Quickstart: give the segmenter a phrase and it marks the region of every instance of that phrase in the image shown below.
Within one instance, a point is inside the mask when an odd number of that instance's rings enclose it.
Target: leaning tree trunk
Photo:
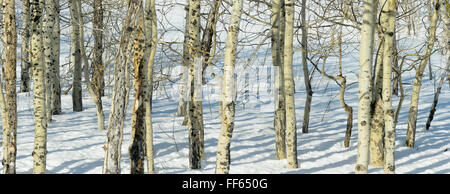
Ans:
[[[129,150],[130,160],[130,174],[144,174],[145,150],[145,108],[143,102],[145,97],[144,88],[144,83],[146,79],[144,69],[146,64],[144,64],[145,39],[143,25],[144,16],[141,12],[139,15],[139,22],[136,29],[136,33],[134,43],[134,53],[133,57],[134,63],[134,75],[135,83],[134,81],[135,97],[134,106],[132,111],[131,128],[131,133]]]
[[[3,158],[4,174],[15,174],[16,170],[17,140],[16,141],[17,133],[17,104],[16,81],[16,58],[17,40],[17,36],[15,14],[15,1],[6,1],[4,6],[3,15],[4,24],[3,35],[7,37],[3,39],[6,40],[5,49],[5,81],[6,103],[6,129],[3,133]]]
[[[215,172],[218,174],[228,174],[230,169],[231,160],[230,149],[232,133],[234,128],[235,108],[235,96],[234,92],[236,91],[234,78],[235,72],[235,65],[237,49],[237,42],[242,12],[243,2],[242,0],[233,0],[232,12],[230,20],[230,25],[226,41],[224,64],[223,89],[223,115],[221,123],[221,129],[218,141],[218,149],[216,163],[216,168]]]
[[[105,147],[105,157],[103,169],[103,174],[120,174],[121,143],[123,134],[123,123],[125,119],[126,113],[129,90],[128,81],[126,80],[128,72],[129,54],[129,43],[132,39],[133,33],[135,29],[138,13],[141,8],[140,4],[142,1],[135,1],[129,0],[127,3],[127,13],[123,24],[120,40],[119,48],[114,65],[114,86],[113,90],[111,110],[108,124],[107,141]]]
[[[30,24],[31,20],[30,19],[31,15],[30,6],[30,0],[22,0],[23,11],[22,32],[21,61],[21,75],[20,92],[29,92],[30,90],[30,66],[31,68],[30,59]]]
[[[33,102],[34,106],[35,135],[34,148],[32,155],[34,159],[33,168],[33,174],[44,174],[46,169],[47,139],[46,105],[46,100],[45,71],[45,67],[43,59],[44,50],[42,40],[43,35],[42,24],[42,12],[44,5],[44,0],[34,0],[31,2],[32,8],[32,15],[31,19],[32,23],[32,34],[31,47],[32,63],[34,86],[34,98]]]
[[[395,164],[394,160],[395,158],[394,154],[395,142],[394,114],[394,110],[392,106],[392,88],[391,84],[392,70],[392,52],[394,44],[393,43],[394,29],[395,25],[396,9],[395,0],[383,0],[387,1],[385,6],[383,7],[382,12],[386,14],[386,16],[382,16],[382,20],[386,21],[386,26],[382,26],[384,39],[383,70],[382,95],[384,115],[384,124],[385,128],[384,145],[385,143],[384,154],[385,157],[384,162],[384,172],[387,174],[395,174]]]
[[[445,33],[446,47],[447,57],[448,55],[446,67],[443,71],[441,75],[440,81],[435,93],[432,106],[426,123],[425,129],[427,130],[430,128],[432,120],[433,120],[435,112],[436,112],[436,108],[443,84],[445,80],[450,74],[450,24],[448,12],[444,11],[445,10],[445,5],[443,2],[441,6],[444,6],[444,8],[440,9],[441,11],[439,12],[444,23],[445,27]],[[450,79],[448,79],[448,80],[450,84]]]
[[[306,95],[307,93],[305,104],[304,115],[302,127],[302,132],[304,133],[308,133],[311,104],[313,94],[311,86],[311,81],[309,77],[309,73],[307,61],[308,53],[308,39],[307,41],[308,33],[308,25],[306,19],[306,0],[302,0],[301,21],[302,19],[302,64],[304,76],[305,85],[306,89]]]
[[[73,111],[77,112],[81,112],[83,110],[82,99],[82,83],[81,81],[82,77],[81,54],[79,42],[80,42],[80,29],[79,25],[84,25],[78,23],[79,19],[81,16],[77,7],[77,1],[68,1],[71,3],[69,4],[70,10],[71,20],[70,24],[71,28],[72,52],[73,73],[72,93],[72,97]]]
[[[435,9],[431,21],[431,25],[429,29],[430,36],[427,45],[424,56],[421,60],[421,62],[418,69],[416,69],[416,74],[413,85],[413,89],[412,91],[410,109],[408,117],[408,124],[406,138],[406,145],[411,148],[415,147],[414,146],[417,119],[420,88],[421,88],[423,75],[427,64],[432,52],[433,47],[436,39],[436,31],[438,16],[439,9],[440,7],[439,0],[435,0]]]
[[[276,69],[275,74],[275,100],[276,108],[274,118],[274,123],[276,146],[276,158],[279,160],[286,158],[286,144],[285,140],[286,120],[286,116],[284,86],[284,72],[282,60],[283,51],[282,40],[284,34],[282,32],[284,25],[284,16],[282,12],[284,1],[282,0],[274,0],[272,8],[272,24],[271,29],[272,37],[271,41],[272,45],[272,57],[273,65]]]
[[[154,165],[154,159],[153,138],[152,115],[151,117],[152,107],[151,105],[152,101],[152,92],[153,86],[152,77],[154,60],[156,51],[157,41],[157,21],[155,5],[155,0],[146,0],[145,5],[144,16],[144,27],[146,46],[145,44],[144,60],[144,64],[146,64],[144,71],[146,74],[146,79],[144,83],[144,92],[145,124],[145,137],[147,164],[147,168],[148,174],[155,174]]]
[[[297,153],[297,141],[296,124],[295,107],[294,94],[295,92],[293,74],[293,38],[294,12],[294,0],[285,0],[285,9],[286,13],[285,20],[284,55],[284,82],[285,86],[286,118],[286,151],[288,164],[287,167],[290,168],[298,168]]]
[[[363,0],[363,22],[361,29],[360,54],[360,70],[359,81],[358,104],[358,141],[355,173],[360,174],[368,174],[369,154],[369,144],[370,132],[371,114],[372,86],[372,53],[374,45],[374,36],[377,5],[375,0]]]

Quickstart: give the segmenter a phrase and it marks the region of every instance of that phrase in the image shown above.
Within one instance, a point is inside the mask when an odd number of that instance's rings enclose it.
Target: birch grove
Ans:
[[[220,174],[281,172],[286,173],[351,173],[360,174],[377,173],[394,174],[422,172],[445,172],[438,157],[446,136],[448,89],[450,85],[449,0],[340,0],[334,1],[312,0],[125,0],[16,0],[0,0],[0,93],[2,173],[101,173],[105,174],[210,173]],[[417,157],[425,155],[428,168],[418,168]],[[413,149],[403,149],[400,140]]]

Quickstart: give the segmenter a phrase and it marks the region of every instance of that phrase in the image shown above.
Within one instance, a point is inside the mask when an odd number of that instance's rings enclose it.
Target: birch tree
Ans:
[[[358,141],[355,173],[360,174],[368,174],[369,152],[369,145],[371,116],[370,111],[371,113],[372,87],[372,61],[373,63],[372,55],[374,40],[374,36],[376,17],[375,19],[377,7],[375,0],[363,0],[362,10],[363,8],[363,21],[361,29],[360,54],[360,66],[358,98]]]
[[[237,51],[237,40],[239,33],[239,27],[241,19],[243,4],[243,0],[233,0],[232,8],[232,12],[230,20],[230,26],[227,34],[224,63],[224,73],[222,87],[223,85],[223,94],[222,98],[223,104],[223,116],[221,120],[221,129],[218,141],[218,147],[215,172],[218,174],[228,174],[230,169],[231,160],[230,151],[231,140],[234,127],[235,111],[235,96],[234,92],[236,91],[234,80],[236,55]]]
[[[30,66],[31,68],[30,59],[30,24],[31,20],[30,19],[31,15],[30,0],[22,0],[22,4],[23,10],[22,8],[23,16],[22,27],[23,31],[22,31],[21,60],[21,73],[20,92],[29,92],[30,90]]]
[[[81,112],[83,110],[82,99],[82,81],[81,83],[82,75],[82,68],[81,63],[82,63],[80,46],[79,41],[80,43],[80,29],[79,25],[83,25],[78,23],[79,19],[81,16],[77,8],[77,1],[69,1],[71,20],[70,24],[71,30],[72,49],[71,47],[72,54],[73,72],[72,93],[72,97],[73,111],[77,112]]]
[[[307,61],[308,55],[308,25],[306,19],[306,1],[308,0],[302,0],[301,12],[302,30],[302,65],[303,69],[305,86],[306,90],[306,95],[307,93],[305,104],[304,115],[302,127],[302,132],[304,133],[308,133],[310,112],[311,108],[311,104],[313,92],[312,91],[311,85],[311,81],[309,77],[309,73]]]
[[[284,54],[284,77],[285,91],[286,113],[286,151],[288,164],[287,167],[290,168],[298,168],[297,153],[297,140],[295,108],[294,97],[295,90],[294,86],[293,71],[293,37],[294,11],[294,0],[284,0],[285,4],[286,15],[285,21]]]
[[[201,82],[202,78],[202,67],[201,67],[203,59],[201,59],[200,48],[200,0],[190,0],[189,5],[189,37],[188,41],[189,49],[189,68],[188,87],[189,101],[187,107],[187,123],[189,131],[189,163],[191,169],[201,169],[201,160],[203,153],[201,134],[203,130],[202,91],[202,86]],[[200,82],[197,81],[200,77]]]
[[[33,76],[34,94],[33,104],[34,106],[35,135],[34,148],[32,155],[34,159],[33,166],[33,174],[42,174],[46,172],[47,139],[46,104],[46,95],[45,74],[44,53],[43,42],[42,11],[44,7],[44,0],[32,0],[31,3],[32,11],[32,15],[31,19],[32,23],[32,33],[31,48]]]
[[[94,14],[93,23],[93,32],[94,40],[93,55],[94,55],[92,64],[93,72],[92,79],[93,87],[96,92],[100,98],[104,95],[104,75],[103,54],[103,25],[103,0],[93,0],[93,9]]]
[[[139,21],[136,29],[136,33],[134,43],[134,71],[135,83],[134,81],[135,97],[134,106],[132,112],[132,125],[130,141],[131,143],[129,148],[130,162],[130,174],[144,174],[145,152],[145,134],[144,136],[145,129],[145,108],[143,103],[145,96],[144,90],[144,86],[146,80],[145,75],[144,68],[144,60],[145,42],[145,38],[143,26],[144,21],[144,16],[141,12],[139,15]]]
[[[15,1],[4,1],[3,20],[4,26],[3,32],[5,43],[5,69],[4,67],[5,79],[6,105],[5,107],[6,111],[6,123],[6,127],[3,133],[3,158],[4,174],[15,174],[16,170],[17,141],[17,103],[16,80],[16,61],[17,39],[15,12]]]
[[[284,89],[284,68],[282,59],[283,51],[283,47],[282,43],[285,42],[281,40],[284,38],[284,11],[283,0],[273,0],[272,7],[272,16],[271,18],[272,22],[271,31],[272,35],[271,40],[272,48],[271,46],[273,66],[277,69],[275,72],[275,99],[276,107],[274,118],[274,123],[276,146],[276,157],[280,160],[286,158],[286,144],[285,140],[286,120],[285,98]]]
[[[54,6],[54,10],[53,12],[54,16],[53,39],[52,43],[53,43],[52,50],[53,48],[53,59],[54,59],[52,68],[51,73],[52,73],[51,86],[52,91],[51,92],[51,97],[52,103],[51,101],[52,114],[55,115],[59,115],[62,113],[61,106],[61,96],[60,73],[60,29],[60,0],[53,0],[54,2],[52,5]]]
[[[56,14],[55,11],[56,6],[54,0],[45,0],[45,10],[43,26],[43,37],[44,57],[45,71],[46,93],[46,118],[48,123],[52,122],[51,121],[52,115],[52,94],[53,86],[52,82],[54,82],[55,73],[53,72],[55,64],[55,60],[56,62],[54,51],[55,53],[54,32]]]
[[[426,49],[423,57],[418,68],[416,68],[416,73],[415,78],[413,82],[413,88],[411,96],[411,101],[409,113],[408,118],[408,124],[406,136],[406,145],[411,148],[414,147],[416,128],[418,109],[419,98],[420,90],[422,83],[423,74],[427,64],[432,52],[436,38],[436,30],[438,18],[439,9],[440,7],[439,0],[435,0],[435,5],[433,13],[431,20],[431,24],[429,28],[429,33],[430,35],[428,40]]]
[[[120,38],[119,49],[114,64],[114,86],[113,90],[111,110],[108,124],[107,139],[105,147],[105,156],[103,170],[103,174],[120,174],[120,167],[121,147],[123,132],[123,125],[126,115],[127,103],[129,92],[129,87],[127,79],[129,72],[128,64],[130,60],[129,56],[129,51],[131,46],[130,43],[137,24],[136,23],[141,5],[142,1],[134,0],[129,0],[126,2],[127,6],[127,12],[123,24]]]
[[[146,0],[145,4],[144,15],[144,21],[145,43],[146,41],[144,56],[144,64],[147,64],[144,69],[144,71],[146,74],[146,79],[144,83],[144,94],[145,122],[145,137],[147,164],[147,170],[148,174],[155,174],[154,165],[154,159],[153,138],[152,115],[152,108],[151,104],[152,102],[153,80],[153,66],[156,52],[157,44],[157,18],[155,4],[155,0]]]

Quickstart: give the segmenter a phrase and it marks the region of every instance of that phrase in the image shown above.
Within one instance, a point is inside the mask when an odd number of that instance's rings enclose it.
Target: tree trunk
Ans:
[[[52,94],[54,78],[55,73],[53,72],[55,64],[54,43],[54,30],[56,14],[55,11],[56,6],[54,5],[55,1],[53,0],[45,0],[45,10],[43,28],[43,39],[45,70],[46,94],[46,115],[47,123],[50,123],[52,118]]]
[[[129,84],[127,79],[128,69],[130,44],[129,44],[131,40],[136,26],[137,14],[140,9],[139,2],[133,1],[127,1],[127,12],[125,20],[124,19],[120,40],[119,50],[114,64],[114,86],[112,98],[112,102],[110,115],[108,125],[105,159],[103,169],[103,174],[120,174],[120,165],[121,147],[123,132],[123,125],[126,115],[127,103],[129,91]]]
[[[144,64],[146,64],[144,70],[146,74],[146,79],[144,83],[144,90],[145,94],[144,97],[145,119],[145,142],[146,146],[147,168],[148,174],[155,174],[154,165],[154,158],[153,139],[152,116],[151,117],[152,107],[151,105],[152,101],[152,96],[153,84],[152,80],[153,76],[153,67],[156,50],[157,42],[157,22],[155,4],[155,0],[147,0],[145,3],[145,8],[144,27],[146,46],[145,44]],[[148,32],[145,31],[148,30]]]
[[[288,165],[286,166],[289,168],[298,168],[297,153],[297,138],[296,127],[295,104],[294,97],[295,91],[293,75],[293,38],[294,12],[294,0],[285,0],[285,5],[286,15],[285,21],[284,54],[284,82],[285,86],[286,118],[286,149]]]
[[[374,36],[377,5],[375,0],[363,0],[363,23],[361,29],[360,56],[359,92],[358,95],[358,141],[355,173],[360,174],[368,174],[369,154],[369,142],[370,134],[371,112],[372,90],[372,61],[373,63],[372,54],[374,43]]]
[[[33,168],[33,174],[41,174],[45,173],[46,169],[47,140],[46,104],[46,97],[45,74],[44,55],[43,57],[44,51],[42,40],[43,36],[42,23],[42,12],[44,5],[44,0],[31,0],[32,14],[32,35],[31,48],[34,85],[34,98],[33,102],[34,106],[35,135],[34,148],[32,155],[34,159]]]
[[[180,93],[179,100],[177,108],[177,116],[181,117],[185,117],[186,115],[187,109],[188,94],[187,90],[188,86],[188,77],[189,55],[189,50],[188,45],[189,39],[190,19],[189,21],[190,16],[189,14],[190,4],[190,0],[187,0],[187,4],[185,8],[186,15],[185,18],[185,30],[184,37],[183,52],[182,75],[181,73],[180,87],[179,89]]]
[[[230,25],[226,41],[224,64],[223,89],[223,116],[221,122],[221,129],[218,141],[218,148],[215,173],[220,174],[228,174],[230,169],[231,160],[230,149],[232,134],[234,128],[235,108],[235,96],[234,92],[236,91],[234,78],[235,72],[235,65],[237,49],[237,41],[239,33],[239,28],[242,12],[243,4],[243,0],[233,0],[232,8],[232,12],[230,20]]]
[[[145,134],[144,136],[145,128],[145,111],[143,101],[144,97],[144,89],[143,85],[146,79],[145,77],[146,75],[144,71],[144,65],[148,65],[143,63],[145,44],[145,39],[143,25],[143,19],[144,15],[140,13],[139,17],[139,21],[138,25],[136,29],[136,34],[134,42],[134,76],[135,98],[133,110],[132,115],[132,125],[130,141],[131,143],[129,148],[130,162],[130,174],[144,174],[145,150]]]
[[[430,126],[435,114],[436,108],[443,84],[445,80],[450,74],[450,24],[448,15],[449,14],[444,11],[445,9],[445,5],[443,2],[441,6],[444,6],[439,13],[441,13],[440,14],[445,26],[444,30],[445,32],[445,39],[447,43],[446,46],[447,57],[448,55],[446,67],[442,72],[438,87],[436,90],[434,97],[433,102],[427,121],[425,128],[427,130],[429,130]]]
[[[6,103],[6,129],[3,133],[3,158],[4,174],[15,174],[16,170],[17,140],[17,104],[16,81],[16,60],[17,40],[17,36],[15,14],[15,1],[5,1],[3,13],[4,15],[3,19],[4,24],[3,35],[7,37],[4,38],[6,44],[4,44],[5,48],[5,81]]]
[[[190,86],[188,90],[190,96],[190,100],[187,107],[187,123],[189,130],[189,136],[190,148],[189,157],[190,169],[201,169],[201,158],[203,158],[203,151],[201,135],[203,132],[202,100],[202,59],[199,51],[200,47],[200,0],[190,0],[189,7],[189,37],[188,41],[189,49],[189,74],[188,83]]]
[[[71,47],[72,52],[73,74],[72,93],[73,111],[77,112],[81,112],[83,110],[82,99],[82,84],[81,80],[82,76],[81,57],[80,45],[79,42],[84,40],[80,40],[80,29],[79,25],[84,25],[78,23],[79,19],[81,16],[77,8],[77,1],[70,1],[69,7],[70,7],[71,22],[70,23],[71,29],[72,49]]]
[[[436,38],[436,29],[438,17],[439,8],[440,8],[439,0],[435,0],[435,6],[433,14],[431,21],[431,25],[429,29],[430,36],[427,45],[424,56],[422,59],[418,69],[416,67],[416,75],[414,80],[412,93],[411,98],[411,102],[410,109],[408,117],[408,124],[406,138],[406,145],[411,148],[415,147],[414,146],[416,127],[418,108],[419,97],[420,89],[422,84],[422,80],[425,68],[428,62],[428,60],[431,55],[432,51]]]
[[[92,69],[93,67],[92,80],[94,91],[98,94],[100,98],[104,95],[104,72],[103,57],[102,59],[103,53],[103,13],[102,0],[94,0],[93,5],[94,12],[93,27],[94,27],[93,32],[94,39],[93,56],[94,54]]]
[[[395,174],[395,158],[394,154],[395,146],[395,139],[394,116],[394,110],[392,106],[392,89],[391,85],[392,69],[392,60],[393,40],[395,24],[396,10],[395,0],[383,0],[388,2],[386,4],[382,9],[383,13],[386,13],[386,16],[381,18],[386,21],[387,26],[383,27],[384,44],[383,65],[383,82],[382,97],[383,101],[384,117],[385,133],[384,140],[385,144],[384,153],[385,157],[384,166],[384,172],[387,174]]]
[[[284,16],[282,12],[284,1],[282,0],[274,0],[272,8],[272,26],[271,30],[272,36],[271,43],[272,41],[272,59],[274,68],[276,68],[275,73],[275,103],[276,103],[274,119],[274,123],[276,146],[276,158],[279,160],[286,158],[286,144],[285,140],[286,120],[286,114],[284,92],[284,72],[282,60],[283,51],[283,47],[281,43],[284,35],[281,31],[284,26],[282,22],[284,22]]]
[[[54,61],[52,69],[52,95],[51,97],[52,101],[51,106],[53,115],[59,115],[62,113],[61,106],[61,97],[60,74],[60,15],[59,17],[60,11],[60,0],[53,0],[54,2],[54,14],[55,14],[53,38],[53,52],[54,56],[53,57],[55,61]]]
[[[306,89],[306,94],[307,94],[306,98],[302,128],[302,132],[304,133],[308,133],[310,112],[311,108],[311,104],[313,92],[312,91],[311,85],[311,81],[309,77],[309,73],[307,61],[308,53],[308,25],[306,19],[306,0],[302,0],[301,21],[302,19],[302,64],[304,76],[305,85]]]
[[[23,18],[22,25],[23,31],[22,35],[21,58],[21,75],[20,92],[29,92],[30,90],[30,66],[31,68],[30,59],[30,52],[29,54],[30,46],[30,24],[31,20],[30,19],[31,15],[30,6],[30,0],[22,0],[23,10]]]

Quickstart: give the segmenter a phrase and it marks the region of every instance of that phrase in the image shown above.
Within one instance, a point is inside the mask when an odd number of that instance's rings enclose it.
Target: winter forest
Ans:
[[[0,170],[6,174],[283,174],[450,174],[450,5],[449,0],[0,0],[1,34],[0,54],[1,158]]]

